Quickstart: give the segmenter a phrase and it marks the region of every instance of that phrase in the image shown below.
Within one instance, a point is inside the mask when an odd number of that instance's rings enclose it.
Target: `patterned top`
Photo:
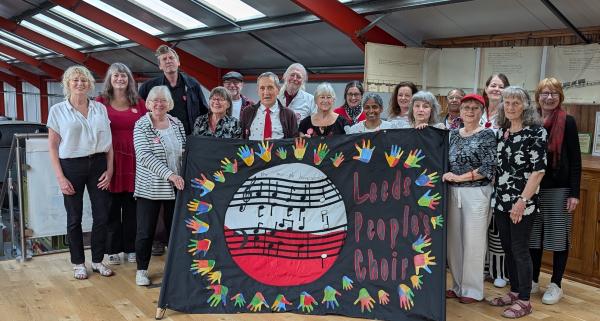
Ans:
[[[192,133],[193,135],[214,137],[221,138],[241,138],[241,128],[238,119],[234,118],[235,117],[225,115],[224,117],[220,119],[215,128],[214,132],[211,131],[209,123],[209,117],[211,117],[208,114],[200,116],[196,119]]]
[[[490,184],[494,177],[496,164],[496,138],[494,132],[489,129],[484,129],[470,136],[465,137],[461,136],[458,128],[450,131],[449,161],[450,171],[458,176],[476,169],[478,173],[485,177],[480,180],[455,183],[449,183],[454,186],[466,187],[485,186]]]
[[[532,172],[540,171],[544,172],[546,167],[547,133],[543,127],[535,125],[536,126],[528,126],[515,133],[510,133],[508,129],[500,128],[497,132],[497,164],[495,188],[496,194],[494,201],[492,205],[496,212],[504,213],[508,213],[524,189],[529,178]],[[527,203],[524,215],[529,215],[539,212],[537,201],[537,190],[536,193]]]

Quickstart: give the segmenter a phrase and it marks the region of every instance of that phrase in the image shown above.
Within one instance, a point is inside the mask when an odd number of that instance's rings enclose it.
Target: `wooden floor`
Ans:
[[[19,263],[13,260],[0,262],[0,320],[70,320],[142,320],[153,319],[156,310],[159,288],[137,287],[134,282],[135,264],[129,263],[115,267],[116,275],[106,279],[93,273],[88,280],[77,281],[72,278],[72,270],[68,258],[68,253],[37,257],[25,263]],[[541,294],[533,295],[534,313],[522,320],[568,321],[573,320],[600,320],[600,289],[566,280],[562,284],[566,295],[559,304],[551,306],[541,304]],[[265,320],[272,321],[322,321],[327,320],[338,321],[359,319],[330,316],[309,316],[289,313],[283,314],[188,315],[168,310],[163,320],[241,321]],[[449,300],[447,307],[447,320],[505,320],[500,315],[502,309],[489,306],[486,302],[467,305],[461,304],[454,300]],[[150,267],[151,278],[156,282],[160,282],[165,257],[153,258]],[[504,293],[505,289],[495,289],[491,284],[486,283],[487,296],[493,296]],[[544,286],[548,283],[548,275],[543,275],[541,281]]]

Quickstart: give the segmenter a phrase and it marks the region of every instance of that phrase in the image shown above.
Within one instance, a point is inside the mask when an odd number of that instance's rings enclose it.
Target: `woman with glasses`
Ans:
[[[134,195],[137,199],[137,225],[136,248],[137,261],[136,284],[142,286],[149,286],[148,268],[150,260],[153,239],[161,207],[163,207],[166,232],[170,233],[176,194],[175,189],[180,190],[184,189],[184,181],[180,174],[182,153],[185,147],[186,138],[183,124],[176,118],[166,113],[173,109],[174,103],[169,90],[167,86],[155,86],[150,91],[147,97],[146,106],[149,112],[136,122],[134,130],[134,145],[137,161],[136,166],[135,189]]]
[[[361,81],[350,81],[346,86],[344,92],[344,104],[333,111],[346,119],[349,125],[351,126],[365,119],[365,114],[361,104],[364,91]]]
[[[318,85],[315,91],[314,95],[317,108],[317,112],[303,119],[300,123],[299,128],[300,136],[306,137],[339,135],[345,133],[344,128],[348,126],[347,122],[344,118],[333,111],[333,107],[336,99],[335,92],[333,88],[330,84],[325,82]]]
[[[462,98],[460,106],[460,116],[465,127],[450,130],[450,139],[449,156],[450,172],[443,174],[442,179],[449,184],[447,251],[448,264],[452,277],[453,285],[446,293],[446,298],[458,298],[461,303],[472,303],[480,301],[484,298],[484,277],[483,273],[485,260],[487,229],[491,213],[488,205],[493,191],[492,182],[494,176],[496,163],[496,139],[493,130],[484,128],[479,123],[484,107],[484,99],[478,94],[469,94]]]
[[[459,88],[456,88],[449,91],[446,97],[448,109],[448,113],[444,118],[443,122],[446,128],[450,130],[460,128],[462,125],[462,120],[460,116],[460,111],[461,101],[465,94],[463,90]]]
[[[192,135],[222,138],[241,138],[241,128],[237,119],[231,116],[232,110],[232,100],[230,95],[226,88],[220,86],[214,88],[211,92],[209,98],[209,110],[207,114],[199,116],[195,121]]]
[[[564,100],[564,95],[561,84],[556,78],[546,78],[538,84],[535,94],[537,109],[543,118],[543,125],[548,133],[548,165],[540,186],[540,194],[539,198],[541,214],[534,219],[533,228],[530,244],[530,251],[533,263],[533,276],[532,293],[539,292],[539,277],[543,251],[553,251],[553,268],[551,281],[542,298],[542,302],[546,304],[555,304],[562,298],[563,294],[561,283],[567,262],[573,213],[578,204],[579,200],[581,173],[581,158],[577,127],[575,120],[572,116],[568,115],[561,105]]]
[[[412,127],[409,121],[409,106],[412,98],[418,91],[417,86],[411,82],[401,82],[397,85],[396,85],[390,99],[389,107],[384,118],[393,123],[394,128],[410,128]]]

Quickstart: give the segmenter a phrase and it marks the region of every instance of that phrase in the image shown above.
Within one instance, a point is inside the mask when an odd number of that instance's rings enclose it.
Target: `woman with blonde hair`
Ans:
[[[315,91],[314,97],[316,97],[317,112],[312,115],[307,117],[300,122],[299,129],[300,135],[305,137],[322,136],[329,136],[343,134],[345,133],[344,128],[348,126],[346,119],[342,116],[335,113],[333,108],[336,97],[335,92],[331,84],[325,82],[318,85]]]

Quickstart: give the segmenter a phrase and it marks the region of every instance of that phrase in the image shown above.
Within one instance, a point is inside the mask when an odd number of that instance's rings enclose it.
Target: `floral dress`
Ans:
[[[221,138],[241,138],[241,128],[237,119],[231,116],[226,115],[218,121],[214,132],[211,131],[209,123],[209,114],[205,114],[200,116],[196,119],[192,133],[192,135],[203,136],[207,136]]]

